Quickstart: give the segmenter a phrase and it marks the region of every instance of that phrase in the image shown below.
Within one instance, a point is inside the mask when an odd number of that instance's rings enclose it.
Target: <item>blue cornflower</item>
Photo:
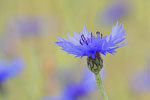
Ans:
[[[94,80],[94,75],[92,73],[91,74],[87,68],[86,70],[84,70],[83,76],[81,80],[79,81],[81,82],[73,82],[73,81],[68,83],[68,85],[67,83],[65,87],[62,91],[61,94],[53,97],[46,97],[40,100],[79,100],[79,98],[83,98],[87,96],[88,96],[88,94],[95,90],[97,88],[95,78]],[[103,69],[100,73],[101,74],[103,81],[104,79],[104,71]]]
[[[23,18],[25,19],[21,18],[23,19],[19,18],[21,19],[17,19],[16,23],[18,26],[18,31],[22,34],[20,35],[27,36],[33,36],[31,35],[35,36],[33,35],[39,35],[41,27],[40,24],[41,26],[39,19],[32,17],[34,18],[30,17],[28,18]]]
[[[28,37],[26,38],[30,37],[35,36],[33,37],[37,36],[41,36],[45,34],[42,33],[46,33],[43,31],[45,31],[47,27],[46,28],[47,22],[46,24],[47,20],[46,20],[41,17],[31,16],[28,16],[24,17],[20,17],[8,20],[6,28],[8,32],[8,33],[10,36],[12,32],[14,37],[14,33],[16,36]]]
[[[76,55],[76,57],[81,57],[85,56],[95,58],[95,54],[99,53],[99,52],[104,55],[106,55],[108,53],[112,54],[116,53],[116,49],[123,46],[127,44],[126,42],[119,44],[120,43],[126,39],[125,35],[126,35],[124,30],[123,29],[123,25],[118,26],[118,22],[112,29],[112,31],[109,36],[105,36],[103,37],[102,33],[98,32],[95,33],[97,33],[97,37],[93,36],[92,32],[88,32],[88,30],[87,30],[85,25],[83,28],[83,32],[78,34],[74,31],[74,37],[73,37],[68,34],[67,35],[69,40],[58,37],[58,42],[56,42],[57,45],[61,47],[63,48],[61,49],[71,54]]]
[[[137,71],[131,78],[130,84],[130,88],[132,92],[139,93],[141,93],[150,92],[150,63],[148,62],[147,68],[146,68],[142,70]]]
[[[130,3],[125,2],[121,2],[117,3],[119,2],[116,2],[112,3],[106,6],[104,9],[99,12],[98,17],[98,22],[102,24],[101,25],[105,26],[106,27],[111,25],[117,21],[124,18],[125,17],[129,15],[131,10],[132,10],[129,4]]]
[[[7,80],[13,77],[14,76],[18,75],[23,69],[24,67],[24,63],[22,59],[18,58],[13,58],[11,62],[5,61],[0,61],[0,84],[1,84]]]

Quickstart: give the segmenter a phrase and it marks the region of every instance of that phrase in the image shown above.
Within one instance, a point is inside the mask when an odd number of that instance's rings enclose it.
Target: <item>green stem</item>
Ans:
[[[95,77],[97,85],[102,97],[104,100],[108,100],[108,98],[104,89],[104,86],[103,86],[101,78],[99,74],[95,74]]]

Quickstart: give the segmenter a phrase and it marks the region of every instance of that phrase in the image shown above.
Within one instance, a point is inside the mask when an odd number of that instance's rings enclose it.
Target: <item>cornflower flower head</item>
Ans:
[[[22,71],[24,67],[24,63],[22,59],[18,58],[13,58],[11,62],[4,61],[0,61],[0,84],[1,84],[7,80],[17,75]]]
[[[116,53],[116,49],[123,46],[127,44],[126,42],[119,44],[120,43],[126,39],[125,35],[126,35],[124,30],[123,29],[123,25],[118,26],[118,21],[117,23],[114,27],[113,25],[112,31],[109,36],[103,36],[102,33],[98,32],[95,33],[97,33],[97,37],[93,36],[92,32],[88,32],[88,30],[87,30],[85,25],[83,28],[83,32],[78,34],[74,31],[74,37],[73,37],[68,34],[67,35],[69,40],[58,37],[58,42],[56,42],[57,45],[61,47],[63,48],[61,49],[71,54],[76,55],[76,57],[80,57],[87,56],[88,58],[88,65],[92,66],[94,62],[97,66],[101,66],[95,70],[98,70],[96,71],[91,71],[93,72],[97,74],[100,70],[102,68],[102,64],[103,60],[101,58],[100,54],[106,55],[108,53],[112,54]],[[91,70],[91,68],[89,69]],[[96,61],[98,62],[95,62]],[[100,62],[102,63],[99,63]]]
[[[124,36],[126,35],[124,30],[123,29],[123,25],[118,26],[118,22],[114,27],[113,25],[112,31],[109,36],[105,36],[103,37],[102,33],[98,32],[95,33],[97,33],[97,37],[93,36],[92,32],[88,32],[88,30],[87,30],[85,25],[83,28],[83,32],[78,34],[74,31],[74,37],[73,37],[68,34],[67,35],[69,40],[58,37],[58,42],[56,42],[57,45],[61,47],[63,48],[61,49],[71,54],[76,55],[76,57],[81,57],[85,56],[95,58],[95,55],[98,53],[102,53],[100,54],[106,55],[108,53],[112,54],[116,53],[116,49],[123,46],[127,44],[125,42],[121,44],[118,43],[120,43],[127,38]]]
[[[66,85],[62,91],[60,95],[55,96],[51,97],[47,97],[40,99],[43,100],[80,100],[78,99],[83,98],[89,95],[89,93],[93,92],[97,87],[96,84],[96,80],[95,82],[94,76],[93,74],[88,71],[90,70],[85,69],[83,73],[83,75],[82,79],[78,82],[72,81],[67,84]],[[101,74],[103,81],[104,79],[104,75],[105,73],[103,69],[100,73],[100,76]]]

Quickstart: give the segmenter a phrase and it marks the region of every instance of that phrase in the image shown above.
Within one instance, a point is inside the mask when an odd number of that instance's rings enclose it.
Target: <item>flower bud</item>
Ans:
[[[103,67],[103,60],[99,52],[96,52],[95,54],[95,58],[92,58],[92,56],[88,57],[87,60],[88,67],[90,70],[92,72],[97,75],[97,73],[98,75],[100,71]]]

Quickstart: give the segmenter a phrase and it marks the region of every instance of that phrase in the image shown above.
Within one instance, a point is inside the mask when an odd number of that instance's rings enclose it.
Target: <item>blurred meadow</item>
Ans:
[[[84,25],[86,25],[87,29],[96,35],[96,31],[100,31],[103,35],[107,35],[111,33],[112,26],[118,21],[119,25],[123,23],[127,38],[125,41],[129,42],[129,44],[118,49],[115,55],[108,54],[107,56],[102,56],[104,61],[104,78],[103,83],[108,96],[110,100],[150,100],[150,51],[150,29],[149,31],[150,23],[150,0],[0,0],[0,100],[62,100],[60,99],[53,99],[50,97],[56,97],[62,93],[68,82],[72,82],[73,81],[78,82],[82,80],[83,72],[87,65],[86,57],[81,58],[76,58],[72,55],[70,55],[63,51],[55,44],[58,36],[65,38],[67,37],[66,33],[73,35],[73,31],[81,32]],[[102,100],[101,96],[97,88],[82,98],[74,99],[77,100]],[[4,68],[6,72],[3,72]]]

